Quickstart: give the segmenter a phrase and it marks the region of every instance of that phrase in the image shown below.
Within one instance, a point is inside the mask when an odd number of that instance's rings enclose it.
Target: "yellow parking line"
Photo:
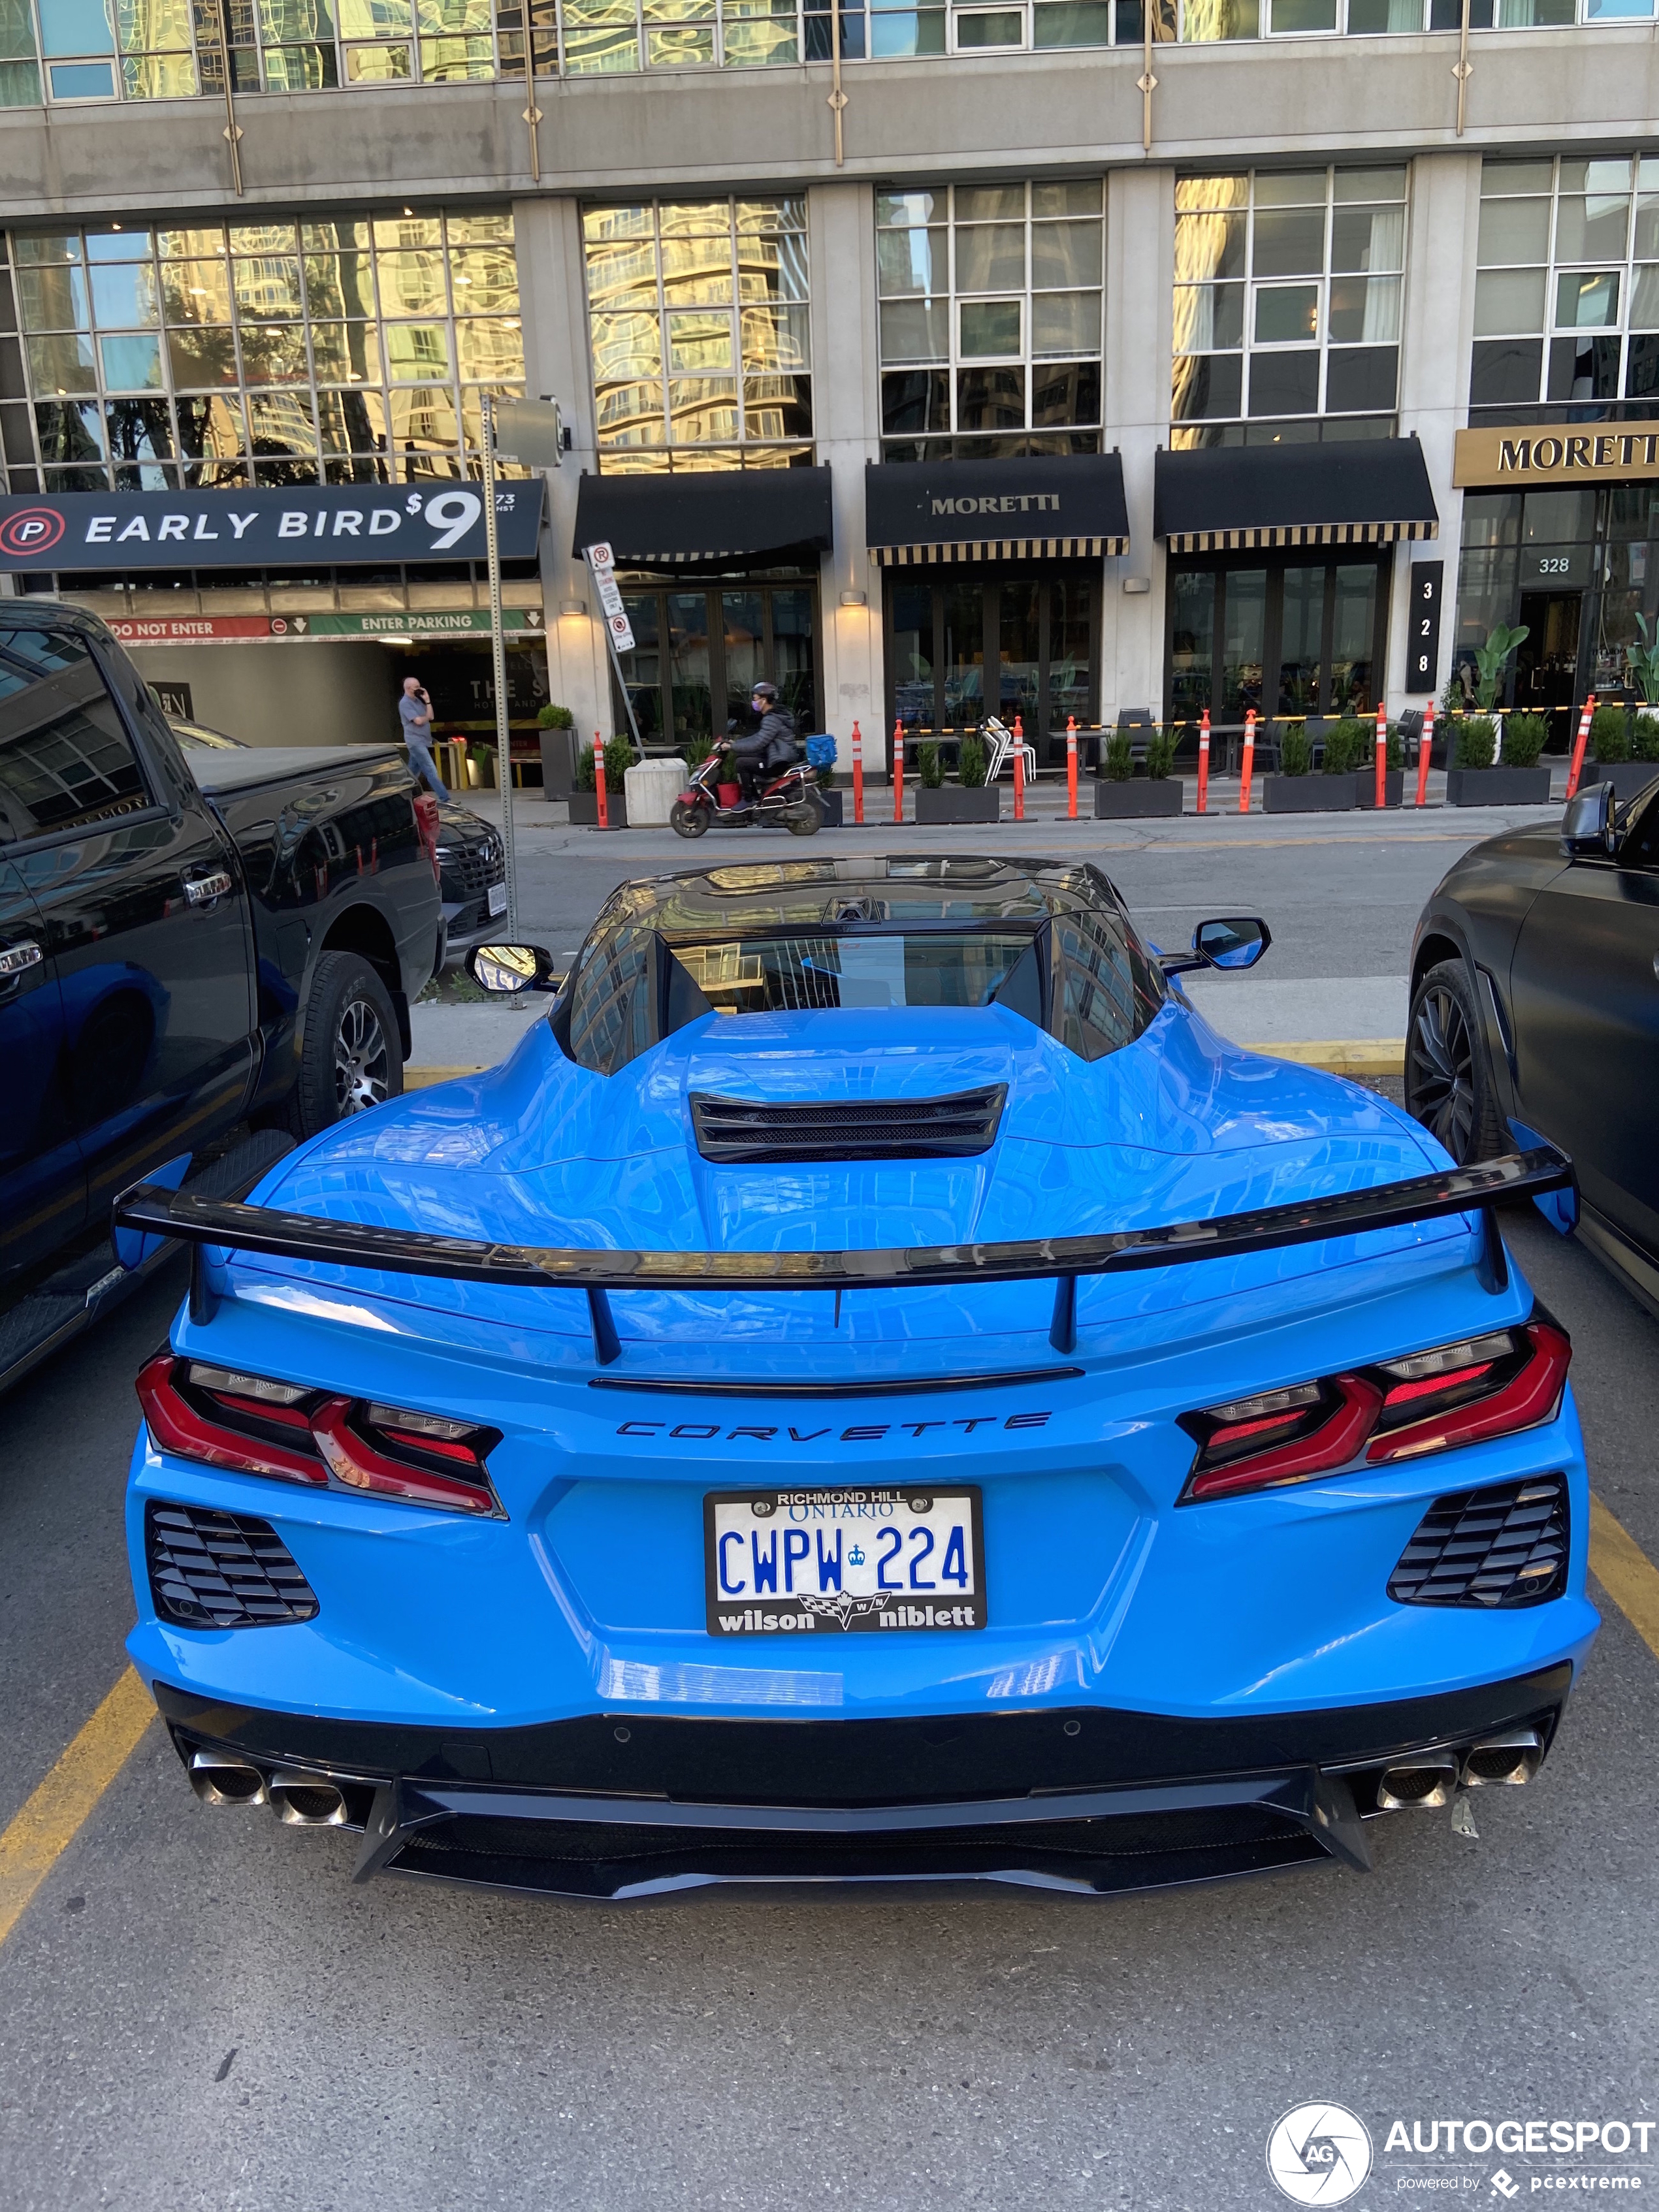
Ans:
[[[54,1864],[80,1830],[156,1716],[155,1703],[130,1666],[84,1724],[52,1768],[0,1836],[0,1944],[5,1941]]]
[[[1659,1659],[1659,1571],[1599,1498],[1592,1494],[1589,1566],[1608,1595],[1621,1610],[1656,1656]]]
[[[405,1091],[443,1083],[456,1078],[486,1072],[480,1065],[463,1066],[406,1066],[402,1077]]]
[[[1248,1044],[1245,1048],[1268,1056],[1352,1077],[1361,1076],[1402,1078],[1404,1071],[1405,1038],[1389,1038]]]

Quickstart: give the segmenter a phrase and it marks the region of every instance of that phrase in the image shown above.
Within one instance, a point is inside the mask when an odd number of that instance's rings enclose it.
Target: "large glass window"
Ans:
[[[115,223],[52,232],[16,232],[10,240],[35,452],[6,450],[13,464],[40,463],[46,490],[407,480],[479,473],[483,393],[521,392],[524,366],[511,213],[479,210],[166,228]]]
[[[1017,715],[1044,766],[1064,759],[1066,719],[1086,729],[1097,723],[1100,627],[1100,575],[1068,568],[1056,573],[942,572],[927,581],[901,569],[886,572],[887,722],[899,722],[908,738],[956,738],[976,728],[989,711],[1012,726]]]
[[[591,343],[601,468],[610,473],[782,465],[811,462],[812,427],[807,242],[803,196],[655,203],[589,208],[583,217]]]
[[[1471,420],[1563,420],[1659,413],[1659,159],[1621,154],[1514,161],[1489,160],[1483,165],[1470,392]]]
[[[884,459],[903,460],[1097,452],[1102,403],[1103,233],[1102,180],[1088,179],[1051,183],[958,185],[877,196],[877,252]]]
[[[1170,443],[1176,447],[1394,434],[1397,394],[1406,229],[1406,168],[1330,168],[1177,179]]]
[[[817,727],[823,714],[816,657],[816,588],[811,581],[701,583],[671,587],[624,576],[621,586],[636,645],[625,663],[628,698],[643,745],[672,750],[721,735],[733,721],[744,731],[755,725],[749,704],[754,684],[763,679],[776,685],[782,703],[804,731]],[[619,697],[615,701],[618,727],[625,720]]]
[[[1387,558],[1297,554],[1257,559],[1170,562],[1165,694],[1169,720],[1192,729],[1206,708],[1216,728],[1238,727],[1250,709],[1271,720],[1370,713],[1375,708],[1385,651],[1389,566]]]

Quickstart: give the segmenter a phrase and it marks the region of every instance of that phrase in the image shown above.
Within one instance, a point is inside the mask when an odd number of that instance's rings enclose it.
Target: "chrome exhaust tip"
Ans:
[[[1377,1784],[1376,1802],[1381,1810],[1442,1808],[1449,1803],[1457,1785],[1459,1770],[1457,1759],[1449,1752],[1428,1753],[1389,1765],[1382,1773]]]
[[[1466,1755],[1462,1778],[1466,1788],[1489,1786],[1519,1786],[1531,1781],[1542,1760],[1542,1745],[1537,1730],[1527,1728],[1510,1731],[1477,1742]]]
[[[193,1791],[202,1802],[213,1806],[255,1805],[269,1802],[264,1774],[256,1766],[223,1753],[198,1749],[192,1753],[187,1772]]]
[[[270,1800],[282,1824],[301,1827],[338,1827],[347,1824],[347,1809],[343,1795],[338,1785],[323,1777],[295,1772],[279,1772],[272,1776],[269,1787]]]

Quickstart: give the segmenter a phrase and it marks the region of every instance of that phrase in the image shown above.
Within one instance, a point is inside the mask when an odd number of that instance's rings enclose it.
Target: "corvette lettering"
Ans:
[[[979,1428],[995,1427],[1013,1431],[1042,1427],[1053,1418],[1051,1409],[1004,1417],[985,1416],[849,1426],[835,1437],[832,1425],[804,1431],[792,1425],[738,1425],[726,1430],[721,1424],[679,1423],[671,1425],[664,1421],[629,1421],[620,1424],[616,1432],[620,1437],[653,1437],[659,1439],[702,1442],[749,1440],[769,1443],[781,1437],[798,1446],[830,1438],[844,1443],[877,1442],[896,1434],[916,1438],[931,1431],[960,1429],[970,1435]]]

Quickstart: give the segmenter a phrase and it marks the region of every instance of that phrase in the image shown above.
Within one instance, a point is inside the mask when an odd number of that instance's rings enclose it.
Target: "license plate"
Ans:
[[[488,913],[492,917],[503,914],[507,911],[507,888],[504,882],[488,888]]]
[[[983,1628],[987,1622],[981,1493],[976,1486],[957,1486],[937,1490],[877,1487],[710,1493],[704,1501],[708,1633],[720,1639],[755,1634],[856,1632],[890,1633]]]

